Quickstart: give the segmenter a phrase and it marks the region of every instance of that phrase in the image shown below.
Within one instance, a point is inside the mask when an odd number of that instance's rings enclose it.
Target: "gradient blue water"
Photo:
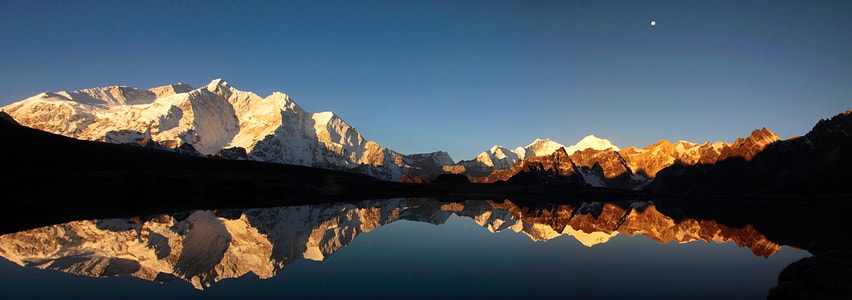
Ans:
[[[587,248],[569,236],[561,236],[546,242],[534,242],[524,234],[508,230],[492,234],[471,219],[453,215],[445,224],[440,225],[400,220],[359,235],[353,242],[322,261],[296,260],[271,279],[261,280],[251,274],[237,279],[225,279],[202,292],[181,280],[161,284],[130,277],[91,278],[47,270],[26,269],[4,260],[0,264],[0,291],[5,299],[28,298],[102,298],[119,299],[184,298],[249,298],[268,297],[331,298],[365,296],[384,298],[451,298],[482,297],[495,298],[542,297],[546,298],[669,299],[762,299],[776,282],[779,272],[790,263],[811,254],[787,247],[767,259],[756,256],[747,248],[740,248],[732,243],[717,244],[700,241],[686,244],[660,244],[645,237],[618,235],[606,243]]]

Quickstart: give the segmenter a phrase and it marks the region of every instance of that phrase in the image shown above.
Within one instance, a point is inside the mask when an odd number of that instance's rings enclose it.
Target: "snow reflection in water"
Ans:
[[[182,279],[201,291],[191,292],[174,288],[180,284],[155,285],[126,296],[190,293],[195,297],[218,297],[231,290],[236,295],[249,289],[273,295],[360,294],[392,296],[396,293],[416,291],[422,295],[447,293],[476,295],[521,296],[569,293],[587,296],[631,296],[678,297],[742,295],[761,297],[773,286],[782,267],[810,253],[775,244],[749,224],[736,229],[712,220],[685,219],[677,221],[659,212],[651,202],[566,204],[529,208],[507,201],[466,201],[459,203],[445,203],[427,199],[391,199],[358,202],[242,210],[199,211],[143,218],[77,221],[0,236],[0,255],[21,266],[54,270],[94,277],[125,275],[160,282]],[[93,287],[112,284],[106,280],[85,282]],[[23,271],[3,266],[0,272],[11,274]],[[20,291],[28,285],[9,285]],[[55,282],[29,284],[62,285]],[[124,279],[110,279],[132,285]],[[320,265],[305,261],[325,261]]]

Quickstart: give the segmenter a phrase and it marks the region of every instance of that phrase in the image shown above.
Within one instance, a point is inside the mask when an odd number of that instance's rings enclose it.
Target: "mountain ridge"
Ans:
[[[79,139],[115,143],[138,143],[150,140],[169,148],[177,148],[187,143],[203,155],[212,155],[226,149],[237,148],[245,149],[247,159],[341,170],[352,169],[386,180],[397,180],[408,173],[430,177],[438,174],[423,174],[424,170],[441,170],[432,165],[407,165],[405,156],[366,139],[353,127],[332,112],[308,113],[285,94],[276,91],[263,99],[255,93],[237,90],[221,79],[215,79],[205,86],[193,90],[188,84],[175,84],[152,88],[147,90],[117,86],[103,87],[66,92],[44,93],[7,105],[1,109],[23,125],[34,128]],[[435,161],[447,161],[447,153],[432,152],[443,157]]]

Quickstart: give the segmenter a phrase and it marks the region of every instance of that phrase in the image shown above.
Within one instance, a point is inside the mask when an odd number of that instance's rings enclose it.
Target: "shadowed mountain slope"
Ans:
[[[649,188],[657,192],[688,194],[735,194],[752,193],[795,194],[801,195],[818,194],[852,194],[852,172],[852,114],[851,110],[820,121],[806,135],[772,143],[765,147],[763,151],[755,151],[748,144],[749,140],[743,141],[746,156],[741,157],[732,152],[728,158],[713,164],[700,164],[689,166],[679,164],[663,169]]]

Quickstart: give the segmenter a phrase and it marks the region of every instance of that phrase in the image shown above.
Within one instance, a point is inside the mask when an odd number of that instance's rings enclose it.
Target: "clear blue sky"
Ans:
[[[729,142],[765,125],[783,138],[806,133],[818,119],[830,117],[852,107],[852,1],[441,1],[197,1],[0,1],[0,106],[46,91],[70,90],[109,85],[124,85],[145,88],[183,81],[197,87],[221,77],[237,88],[265,95],[282,90],[309,112],[334,111],[368,138],[403,154],[447,150],[455,160],[468,159],[497,143],[512,148],[546,136],[569,146],[590,133],[609,139],[620,147],[648,145],[660,139]]]

